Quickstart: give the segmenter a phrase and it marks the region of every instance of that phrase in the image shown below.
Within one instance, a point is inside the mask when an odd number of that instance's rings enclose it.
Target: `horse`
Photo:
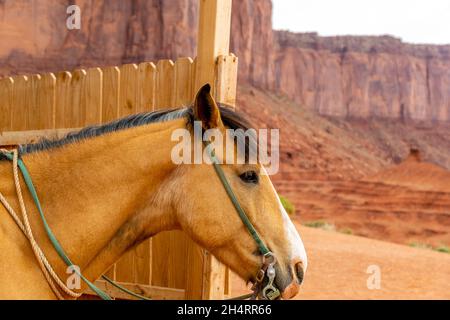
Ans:
[[[171,139],[171,134],[178,129],[192,130],[192,123],[196,120],[201,121],[202,129],[250,129],[250,123],[236,112],[215,102],[208,84],[198,91],[193,106],[133,115],[107,124],[86,128],[58,140],[45,140],[37,143],[20,146],[18,150],[31,175],[47,220],[59,242],[86,278],[92,281],[98,278],[126,252],[143,241],[163,231],[182,229],[198,244],[207,250],[246,281],[254,283],[262,265],[262,255],[256,243],[238,215],[225,189],[210,163],[190,164],[174,164],[170,153],[177,143]],[[283,207],[270,179],[261,163],[245,163],[220,165],[231,189],[255,230],[276,258],[274,286],[279,290],[283,299],[290,299],[298,293],[307,267],[307,258],[301,238]],[[39,267],[28,241],[4,207],[0,205],[0,299],[57,299]],[[36,240],[60,279],[67,279],[66,266],[55,251],[37,214],[29,214],[30,225]],[[14,186],[11,162],[0,155],[0,191],[14,209],[19,210],[19,203]],[[37,208],[29,192],[23,192],[23,201],[31,213]],[[225,154],[237,153],[237,145],[226,144]],[[80,292],[88,289],[83,282]]]

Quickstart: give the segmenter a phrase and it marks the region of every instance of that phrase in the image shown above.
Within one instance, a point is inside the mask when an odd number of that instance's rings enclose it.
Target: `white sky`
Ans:
[[[406,42],[417,43],[450,44],[450,0],[273,0],[273,6],[274,10],[273,17],[274,28],[302,32],[317,32],[321,35],[380,35],[389,34],[399,38]]]

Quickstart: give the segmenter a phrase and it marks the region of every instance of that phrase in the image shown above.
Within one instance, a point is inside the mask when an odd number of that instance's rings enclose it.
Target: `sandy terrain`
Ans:
[[[392,167],[382,171],[366,180],[370,181],[381,182],[387,184],[407,186],[416,189],[426,191],[433,191],[450,193],[450,172],[439,166],[431,163],[424,162],[421,158],[420,152],[415,150],[407,159],[398,165]]]
[[[335,232],[303,227],[296,224],[305,244],[309,259],[309,264],[303,287],[296,299],[450,299],[450,255],[429,250],[409,247],[355,236],[340,234]],[[367,281],[371,274],[365,273],[370,265],[379,266],[381,276],[380,289],[367,289]],[[233,295],[247,293],[244,283],[234,275],[233,282]]]

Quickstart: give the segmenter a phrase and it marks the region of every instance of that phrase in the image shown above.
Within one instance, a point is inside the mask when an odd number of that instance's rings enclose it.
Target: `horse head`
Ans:
[[[233,136],[226,133],[228,129],[241,129],[241,132],[251,128],[248,122],[236,113],[218,106],[211,95],[209,86],[204,86],[197,94],[192,112],[194,119],[201,122],[202,135],[193,134],[189,145],[201,145],[203,155],[212,152],[203,142],[194,140],[214,136],[215,147],[213,156],[220,162],[219,167],[233,195],[228,192],[216,169],[207,161],[195,164],[181,164],[177,170],[177,174],[172,183],[179,190],[190,190],[190,192],[180,192],[175,196],[177,200],[174,206],[179,224],[194,240],[209,251],[246,281],[256,283],[261,272],[272,262],[275,277],[272,284],[280,291],[282,298],[291,298],[297,294],[307,267],[307,259],[303,243],[295,227],[281,203],[275,189],[261,162],[251,163],[248,155],[251,142],[247,143],[244,158],[238,154],[241,147]],[[239,205],[257,236],[270,251],[270,259],[268,263],[254,235],[238,213],[233,198]],[[267,275],[261,283],[261,289],[271,280]],[[236,159],[231,164],[227,159]]]

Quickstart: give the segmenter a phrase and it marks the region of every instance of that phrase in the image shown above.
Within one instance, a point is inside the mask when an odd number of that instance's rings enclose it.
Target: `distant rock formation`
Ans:
[[[279,46],[276,63],[276,79],[275,90],[285,94],[302,104],[325,115],[366,118],[378,117],[423,120],[450,120],[450,46],[424,45],[414,45],[402,43],[399,39],[387,36],[379,37],[320,37],[315,34],[297,34],[279,31],[275,35]]]
[[[314,33],[301,34],[272,30],[272,0],[234,0],[233,5],[231,49],[240,59],[240,80],[261,88],[284,94],[301,104],[324,115],[344,117],[370,118],[375,117],[426,120],[450,120],[450,46],[424,45],[410,45],[390,36],[374,37],[321,37]],[[69,31],[65,26],[68,0],[0,0],[0,75],[50,71],[136,62],[195,55],[198,15],[198,0],[135,0],[131,1],[87,0],[75,0],[70,2],[80,6],[82,13],[82,29]]]
[[[410,154],[408,156],[405,160],[405,162],[411,162],[418,163],[422,162],[422,156],[420,150],[415,148],[411,148],[410,150]]]

